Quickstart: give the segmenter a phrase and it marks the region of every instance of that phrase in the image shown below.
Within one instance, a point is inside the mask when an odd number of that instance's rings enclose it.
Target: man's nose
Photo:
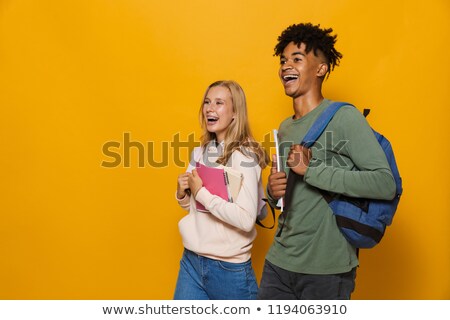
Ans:
[[[282,64],[282,69],[283,71],[292,69],[293,68],[292,66],[292,62],[294,62],[290,59],[287,59],[283,65]]]

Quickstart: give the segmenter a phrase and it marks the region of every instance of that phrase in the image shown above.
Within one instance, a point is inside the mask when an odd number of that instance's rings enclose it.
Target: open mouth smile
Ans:
[[[219,118],[215,116],[210,116],[210,115],[206,117],[207,123],[208,125],[212,124],[210,125],[217,123],[217,122],[219,119]]]
[[[290,83],[298,79],[299,77],[298,75],[294,74],[287,74],[282,76],[283,82],[285,85]]]

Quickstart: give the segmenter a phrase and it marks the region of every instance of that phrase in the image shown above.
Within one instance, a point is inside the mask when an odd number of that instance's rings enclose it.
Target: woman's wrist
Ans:
[[[199,191],[203,186],[199,186],[196,190],[195,189],[193,193],[194,199],[195,199]]]
[[[177,191],[176,196],[178,200],[181,200],[185,198],[187,194],[185,191]]]

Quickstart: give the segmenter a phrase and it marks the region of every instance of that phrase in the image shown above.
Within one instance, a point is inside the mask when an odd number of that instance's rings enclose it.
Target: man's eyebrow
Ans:
[[[298,51],[299,52],[294,52],[293,51],[292,56],[297,55],[307,56],[302,52]]]
[[[292,56],[299,55],[306,57],[306,56],[303,52],[297,51],[299,52],[294,52],[290,55]],[[286,56],[283,54],[281,54],[280,57],[280,59],[286,59]]]

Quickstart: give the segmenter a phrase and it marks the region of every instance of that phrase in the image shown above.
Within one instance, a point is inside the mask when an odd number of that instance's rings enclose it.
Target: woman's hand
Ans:
[[[191,191],[195,199],[195,195],[196,196],[198,191],[202,188],[203,184],[203,183],[196,170],[195,168],[193,171],[192,169],[192,173],[188,174],[188,180],[189,188]]]
[[[177,185],[177,198],[180,199],[184,198],[189,189],[188,178],[189,173],[183,173],[178,176]]]

